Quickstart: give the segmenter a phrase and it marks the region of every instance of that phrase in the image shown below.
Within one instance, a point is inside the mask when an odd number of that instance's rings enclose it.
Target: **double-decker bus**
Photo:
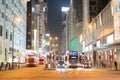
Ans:
[[[77,68],[78,66],[78,60],[79,62],[78,57],[78,52],[76,51],[70,51],[69,54],[69,67],[72,67]]]

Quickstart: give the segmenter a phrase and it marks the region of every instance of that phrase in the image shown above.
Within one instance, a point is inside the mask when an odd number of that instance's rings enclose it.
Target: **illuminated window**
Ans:
[[[98,48],[99,47],[100,47],[100,40],[96,42]]]
[[[31,35],[31,32],[28,32],[28,35]]]
[[[114,38],[112,33],[111,35],[107,36],[107,44],[115,43],[114,42]]]

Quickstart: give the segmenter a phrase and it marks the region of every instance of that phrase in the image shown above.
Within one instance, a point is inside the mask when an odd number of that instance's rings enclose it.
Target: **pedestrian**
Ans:
[[[20,63],[19,61],[17,65],[18,69],[20,68]]]
[[[117,62],[115,60],[114,64],[116,71],[117,69]]]
[[[8,70],[9,69],[9,65],[8,61],[5,65],[5,70]]]
[[[4,64],[5,63],[1,62],[0,68],[1,72],[2,70]]]

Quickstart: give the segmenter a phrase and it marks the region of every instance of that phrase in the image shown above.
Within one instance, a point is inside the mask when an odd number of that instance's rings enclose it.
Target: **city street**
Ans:
[[[49,70],[45,70],[43,66],[38,66],[40,67],[28,67],[17,69],[5,71],[0,71],[0,80],[120,80],[120,71],[109,71],[105,70],[89,69],[63,69]]]
[[[0,58],[0,80],[120,80],[120,0],[0,0]]]

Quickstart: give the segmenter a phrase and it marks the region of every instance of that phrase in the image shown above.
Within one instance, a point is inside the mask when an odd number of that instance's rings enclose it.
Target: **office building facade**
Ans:
[[[24,63],[24,54],[26,50],[26,23],[26,0],[1,0],[0,3],[1,7],[0,8],[0,22],[1,20],[0,25],[0,62],[12,62],[13,59],[15,61],[13,62],[18,62],[18,61],[22,63]],[[18,23],[16,18],[19,18],[20,19],[20,23],[19,21]]]
[[[83,30],[83,41],[85,44],[84,43],[85,49],[85,53],[89,55],[89,59],[92,60],[95,65],[93,65],[99,68],[109,68],[113,69],[114,67],[114,63],[116,60],[118,64],[118,68],[120,68],[120,56],[119,51],[120,53],[119,46],[119,19],[118,17],[119,13],[119,9],[118,4],[119,6],[119,0],[113,0],[98,14],[100,15],[96,16],[94,20],[93,19],[91,23],[89,23],[89,24],[86,28],[84,32]],[[93,50],[94,51],[96,52],[94,56],[93,54]]]
[[[45,46],[44,42],[45,38],[45,30],[47,23],[47,4],[44,0],[40,0],[36,1],[32,0],[29,2],[28,3],[28,10],[27,17],[28,15],[27,20],[28,20],[27,23],[27,29],[28,27],[27,32],[27,42],[26,46],[27,50],[30,50],[39,55],[41,53],[43,46]]]

